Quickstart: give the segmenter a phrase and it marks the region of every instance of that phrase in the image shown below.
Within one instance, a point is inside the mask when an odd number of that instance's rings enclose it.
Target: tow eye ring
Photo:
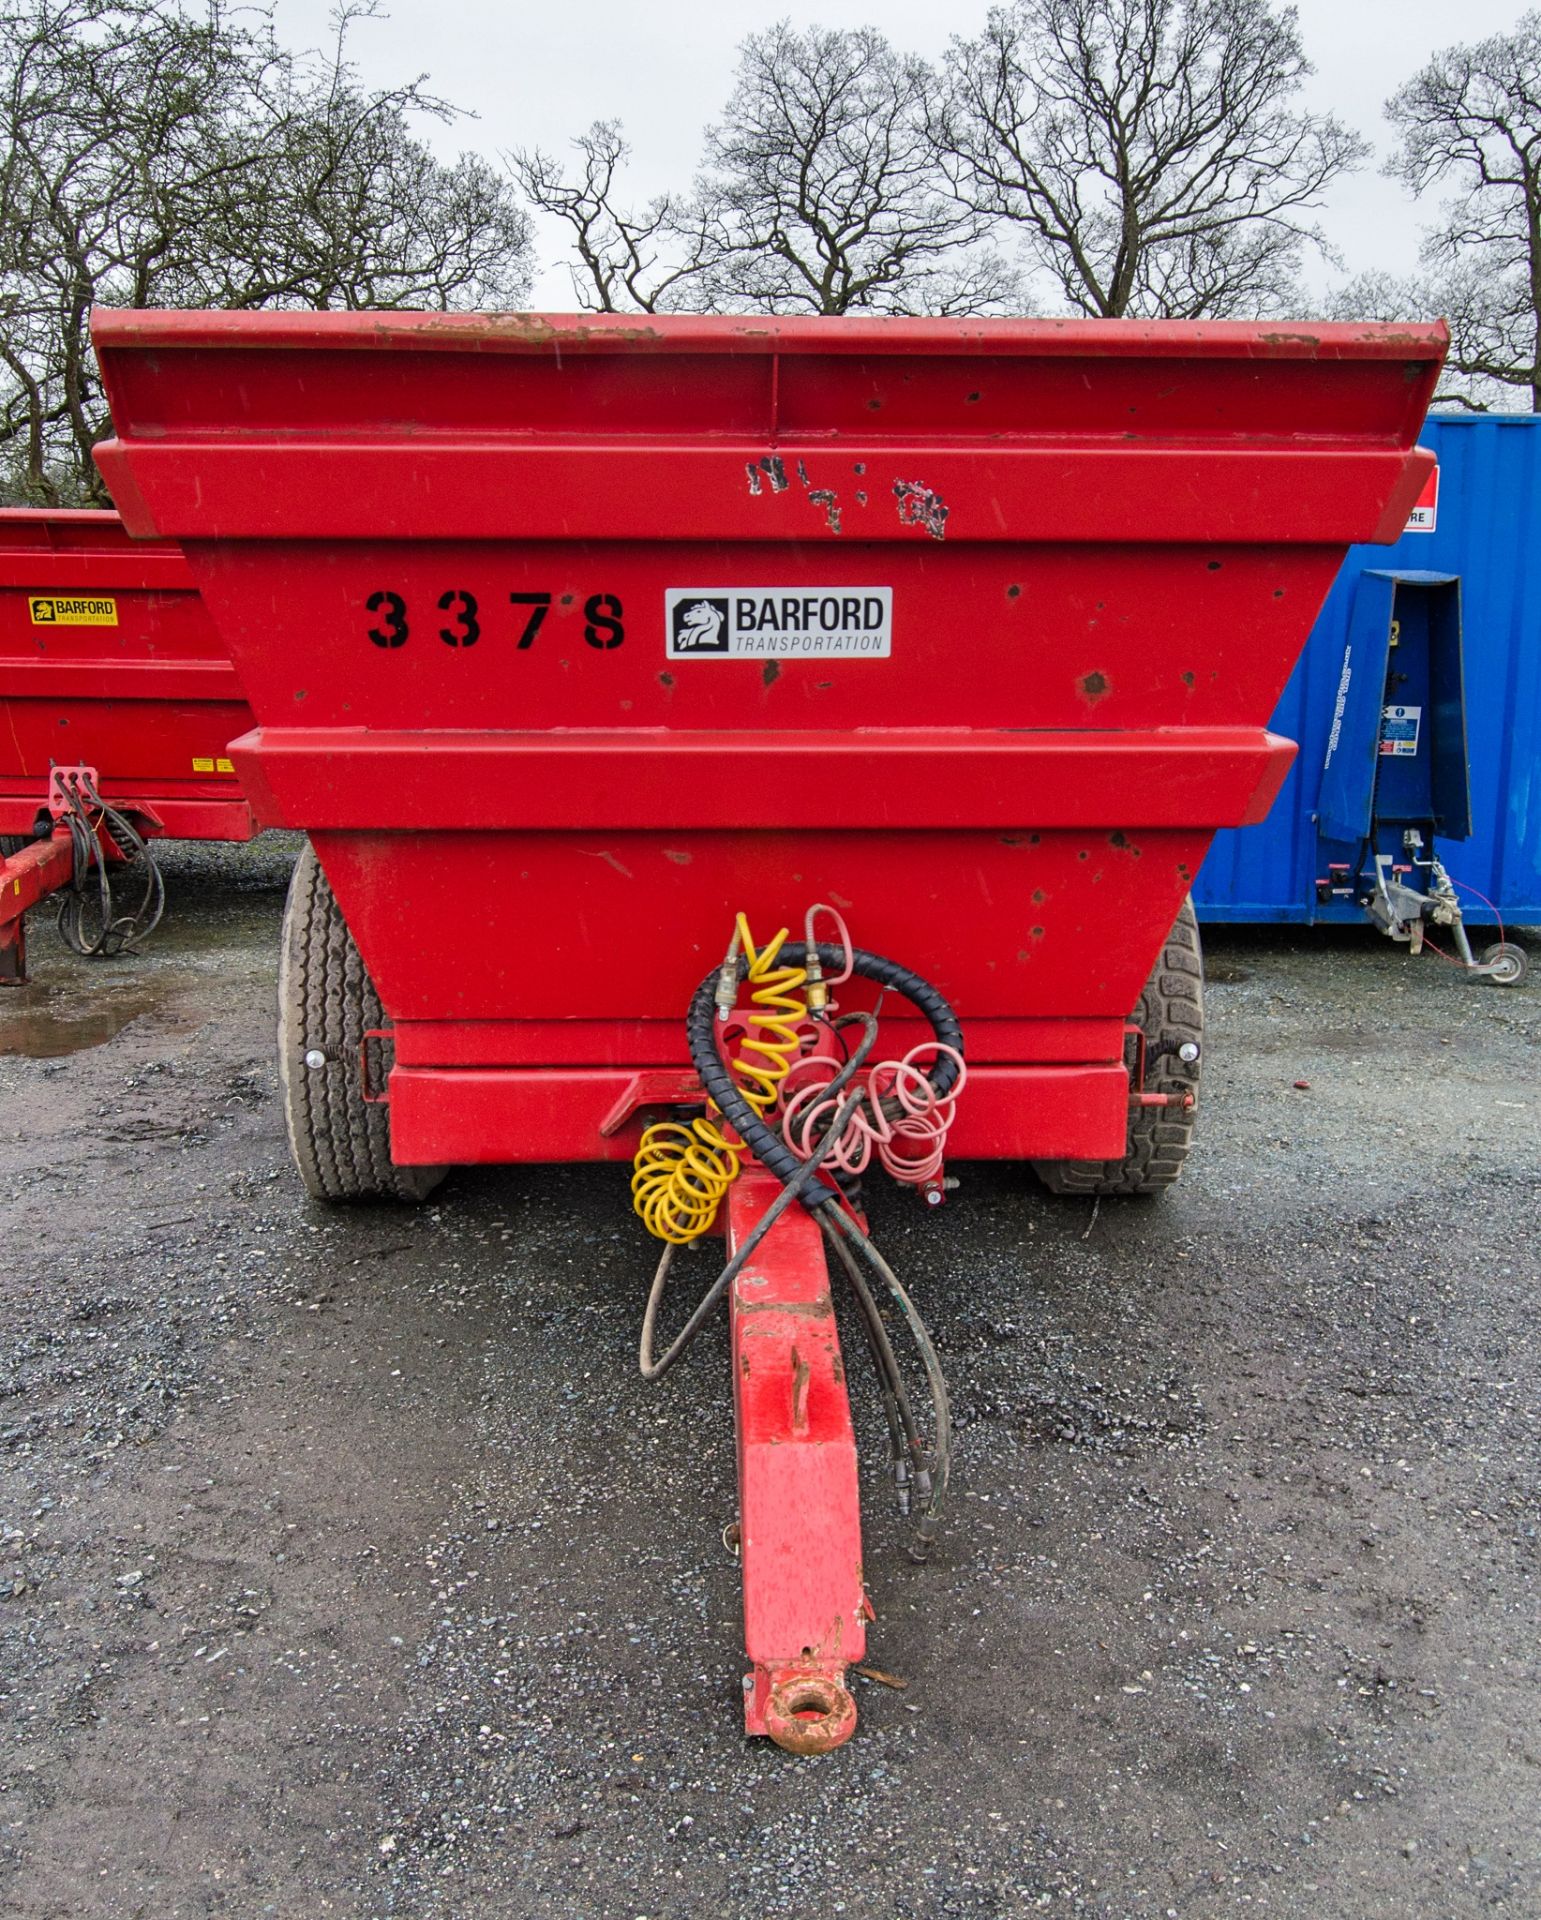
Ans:
[[[814,1755],[830,1751],[850,1738],[858,1719],[854,1699],[845,1687],[825,1675],[812,1674],[783,1679],[772,1687],[765,1711],[765,1729],[775,1744],[797,1755]]]

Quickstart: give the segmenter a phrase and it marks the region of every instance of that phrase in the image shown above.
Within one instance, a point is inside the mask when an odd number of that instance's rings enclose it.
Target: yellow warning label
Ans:
[[[214,773],[232,775],[235,771],[231,758],[222,757],[194,757],[191,761],[193,772],[209,774]]]
[[[46,597],[30,597],[28,601],[32,624],[40,626],[116,626],[118,622],[116,600],[110,597],[83,597],[50,596]]]
[[[221,757],[216,760],[216,772],[223,774],[234,774],[233,762],[229,758]]]
[[[195,773],[213,773],[215,769],[215,760],[211,757],[193,757],[192,762],[192,768]]]

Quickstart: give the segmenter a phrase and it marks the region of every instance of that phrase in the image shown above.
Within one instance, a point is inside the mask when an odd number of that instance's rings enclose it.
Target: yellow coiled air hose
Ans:
[[[689,1124],[665,1121],[646,1128],[636,1154],[631,1185],[635,1210],[655,1238],[684,1245],[709,1230],[721,1200],[742,1166],[743,1146],[725,1137],[715,1107]],[[784,927],[764,949],[756,950],[745,916],[740,912],[725,968],[733,966],[740,948],[747,957],[751,1004],[738,1054],[729,1063],[746,1101],[763,1117],[776,1103],[780,1086],[801,1049],[800,1026],[808,1017],[805,968],[774,964],[789,931]]]

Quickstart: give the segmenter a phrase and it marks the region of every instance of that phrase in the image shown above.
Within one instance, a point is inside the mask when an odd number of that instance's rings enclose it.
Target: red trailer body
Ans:
[[[227,743],[253,724],[228,653],[204,609],[181,551],[172,542],[131,540],[116,514],[96,511],[0,510],[0,835],[31,834],[40,811],[47,815],[50,767],[56,763],[94,767],[102,797],[151,835],[196,839],[246,840],[255,830],[252,812],[238,784]]]
[[[177,538],[258,720],[231,755],[264,818],[310,831],[345,928],[301,862],[307,1008],[352,997],[337,1045],[285,1044],[290,1117],[370,1178],[445,1164],[629,1157],[644,1120],[701,1098],[681,1020],[740,908],[764,932],[818,900],[842,910],[864,948],[901,959],[947,996],[967,1031],[968,1081],[947,1146],[954,1158],[1117,1161],[1146,1093],[1129,1018],[1216,829],[1262,818],[1294,751],[1264,727],[1349,543],[1396,537],[1430,467],[1414,445],[1444,352],[1442,328],[110,313],[94,329],[118,435],[97,456],[133,533]],[[802,1751],[838,1744],[855,1720],[842,1677],[871,1618],[860,1546],[851,1426],[819,1232],[797,1211],[763,1225],[775,1186],[751,1166],[728,1194],[733,1330],[746,1632],[745,1725]],[[374,1007],[345,968],[351,930],[391,1035],[388,1156],[348,1105],[348,1088],[377,1074]]]
[[[679,1015],[732,906],[777,925],[800,899],[833,899],[873,949],[907,955],[964,1016],[974,1077],[950,1146],[958,1157],[1093,1158],[1121,1152],[1128,1109],[1123,1025],[1215,829],[1262,818],[1294,751],[1263,728],[1349,542],[1395,534],[1429,464],[1413,450],[1443,351],[1439,329],[1091,323],[101,313],[95,331],[118,434],[97,457],[132,531],[178,538],[259,721],[232,756],[265,818],[308,829],[393,1026],[391,1153],[403,1165],[626,1157],[638,1127],[599,1128],[647,1069],[686,1065]],[[692,650],[691,617],[732,621],[727,648]]]

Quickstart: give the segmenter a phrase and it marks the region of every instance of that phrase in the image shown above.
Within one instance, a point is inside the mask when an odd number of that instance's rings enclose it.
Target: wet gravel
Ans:
[[[143,956],[87,968],[37,929],[34,984],[0,1005],[0,1160],[8,1247],[0,1286],[0,1911],[19,1916],[573,1916],[638,1920],[711,1915],[1162,1917],[1269,1913],[1303,1920],[1541,1914],[1541,1736],[1537,1736],[1539,993],[1481,988],[1358,933],[1215,932],[1201,1140],[1180,1189],[1154,1204],[1051,1199],[1023,1169],[977,1166],[938,1215],[883,1195],[874,1230],[928,1313],[957,1399],[956,1493],[934,1563],[914,1569],[883,1494],[880,1421],[858,1370],[874,1663],[905,1686],[859,1680],[859,1734],[836,1756],[801,1762],[740,1734],[737,1572],[719,1537],[734,1511],[733,1443],[723,1328],[658,1389],[636,1379],[635,1336],[650,1260],[617,1169],[487,1170],[454,1176],[424,1209],[325,1211],[306,1203],[288,1164],[270,1045],[277,923],[292,839],[171,853],[171,921]]]

